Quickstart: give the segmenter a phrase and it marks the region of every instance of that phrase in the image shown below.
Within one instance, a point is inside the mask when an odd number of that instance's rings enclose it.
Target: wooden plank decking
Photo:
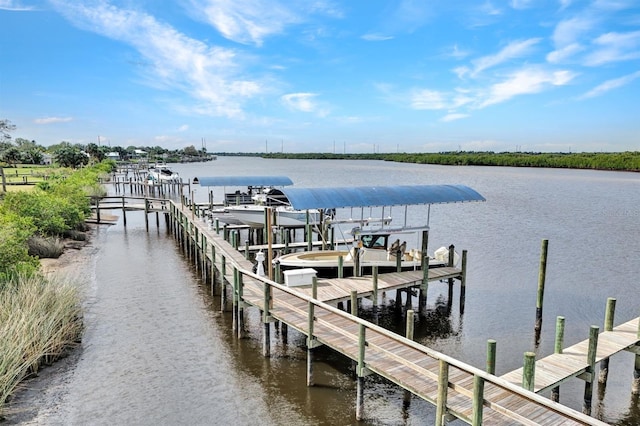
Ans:
[[[606,424],[520,387],[509,381],[463,363],[326,304],[305,294],[260,277],[250,272],[253,264],[214,231],[209,230],[206,224],[194,219],[185,231],[196,245],[200,244],[196,234],[207,238],[207,245],[212,244],[216,247],[215,263],[219,271],[221,256],[225,256],[227,282],[234,283],[233,267],[238,269],[242,276],[242,297],[238,302],[240,307],[253,306],[264,311],[265,289],[271,289],[271,306],[267,307],[269,317],[283,322],[304,334],[309,335],[310,306],[315,306],[313,320],[313,340],[324,344],[354,360],[363,362],[365,368],[364,373],[371,372],[378,374],[434,404],[444,404],[446,413],[472,424],[474,393],[474,380],[484,381],[483,407],[481,416],[485,424],[498,425],[526,424],[533,425],[604,425]],[[423,279],[412,273],[405,272],[384,277],[390,288]],[[349,280],[350,284],[368,286],[361,294],[371,291],[367,278]],[[174,204],[179,215],[190,218],[192,213]],[[445,388],[439,388],[439,383],[446,368]],[[205,255],[211,260],[213,251],[203,246]],[[365,345],[361,346],[359,335],[364,335]],[[631,322],[625,325],[624,330],[635,327]],[[334,294],[324,295],[331,301]],[[322,291],[321,284],[318,288],[319,298]]]
[[[552,388],[571,378],[576,377],[588,371],[589,366],[587,358],[589,338],[563,350],[562,353],[550,355],[535,362],[534,392],[542,392]],[[631,348],[639,343],[638,334],[638,317],[614,328],[610,331],[600,332],[597,343],[596,363],[617,353]],[[514,384],[521,385],[523,378],[523,368],[519,368],[500,377]]]

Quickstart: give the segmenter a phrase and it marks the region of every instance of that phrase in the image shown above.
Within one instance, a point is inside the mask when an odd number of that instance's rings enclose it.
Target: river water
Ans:
[[[415,338],[418,342],[484,369],[487,339],[497,340],[497,375],[521,367],[523,352],[534,350],[542,357],[553,352],[555,318],[560,315],[566,317],[565,346],[587,339],[590,325],[603,326],[606,298],[617,298],[615,325],[640,315],[638,280],[640,249],[640,175],[631,173],[545,169],[435,166],[368,161],[272,160],[238,157],[219,157],[216,162],[173,165],[183,178],[220,175],[287,175],[300,187],[450,183],[468,185],[484,195],[488,202],[432,206],[430,214],[429,250],[452,244],[468,251],[468,277],[464,312],[460,314],[458,285],[449,301],[447,284],[433,282],[429,287],[427,315],[416,322]],[[239,341],[232,335],[230,313],[220,313],[218,298],[211,298],[172,238],[167,236],[164,222],[146,232],[142,213],[128,213],[126,225],[101,226],[93,233],[93,260],[79,273],[85,290],[86,332],[80,350],[28,383],[17,397],[7,424],[60,425],[108,424],[333,425],[359,424],[355,421],[355,385],[350,372],[350,361],[321,348],[315,368],[317,385],[308,389],[305,382],[306,354],[303,336],[290,329],[287,342],[272,331],[272,357],[261,356],[261,328],[258,313],[248,310],[248,337]],[[365,383],[365,425],[396,425],[433,424],[435,408],[414,397],[408,407],[403,405],[403,392],[384,380],[370,375]],[[630,395],[634,358],[630,352],[613,356],[606,388],[594,392],[593,415],[607,422],[622,425],[640,424],[640,403]],[[549,240],[542,339],[537,347],[533,340],[541,241]],[[581,411],[583,382],[577,379],[561,386],[561,402]],[[387,294],[380,324],[403,333],[403,319]],[[424,221],[427,213],[424,207],[410,210],[411,220]],[[207,201],[207,189],[193,186],[197,201]]]

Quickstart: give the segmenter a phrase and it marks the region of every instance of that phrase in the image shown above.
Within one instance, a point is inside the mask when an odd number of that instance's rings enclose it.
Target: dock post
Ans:
[[[341,255],[339,255],[338,258],[338,278],[344,278],[344,257]]]
[[[288,230],[285,230],[284,235],[284,253],[287,254],[290,252],[289,246],[290,240],[290,234]]]
[[[305,226],[305,233],[304,231],[305,239],[306,243],[307,241],[307,246],[306,250],[308,251],[312,251],[313,249],[313,240],[312,225],[307,223]]]
[[[565,319],[563,316],[558,316],[556,322],[556,327],[555,344],[554,353],[559,354],[563,352],[564,339]],[[558,386],[551,389],[551,400],[555,402],[559,402],[560,394],[560,387]]]
[[[522,383],[522,387],[532,392],[534,391],[535,381],[535,356],[536,356],[534,352],[525,352],[524,357],[523,374]]]
[[[359,324],[359,331],[358,336],[359,344],[359,348],[357,366],[357,378],[356,401],[356,420],[362,420],[364,412],[364,389],[365,367],[365,357],[366,335],[366,330],[364,324]]]
[[[374,312],[377,312],[378,304],[378,266],[374,265],[372,268],[373,290],[372,299]]]
[[[147,233],[149,230],[149,221],[148,217],[149,209],[149,202],[147,198],[145,198],[144,201],[145,222],[145,226]]]
[[[461,267],[460,284],[460,294],[459,307],[460,315],[464,314],[465,301],[466,295],[466,284],[467,262],[467,249],[463,250],[462,251]]]
[[[484,389],[484,379],[478,375],[474,375],[473,392],[472,425],[477,426],[481,426],[483,419],[483,411]]]
[[[123,224],[125,228],[127,224],[126,215],[125,201],[125,197],[123,195],[122,197],[122,205],[123,223]]]
[[[314,386],[313,361],[313,349],[315,348],[316,344],[315,338],[313,334],[315,315],[314,311],[315,305],[312,301],[308,301],[308,325],[307,352],[307,386]],[[314,275],[312,278],[312,299],[317,299],[317,279]]]
[[[614,316],[616,303],[616,299],[609,297],[607,301],[605,314],[604,331],[612,331],[614,323]],[[600,361],[600,372],[598,380],[598,393],[602,395],[604,394],[604,389],[606,388],[606,384],[608,376],[609,364],[609,358],[605,358]]]
[[[245,242],[245,259],[249,260],[250,256],[249,255],[249,239],[246,239]]]
[[[226,273],[226,258],[223,254],[221,257],[220,284],[221,294],[221,301],[220,303],[222,312],[226,311],[227,298],[225,277]]]
[[[237,301],[238,309],[237,307],[238,315],[238,339],[241,339],[245,337],[244,328],[245,330],[244,323],[244,309],[243,286],[244,288],[243,281],[243,276],[238,269],[238,303]]]
[[[591,326],[590,329],[587,358],[587,362],[589,366],[587,371],[588,375],[586,379],[584,395],[583,409],[583,413],[587,415],[591,414],[593,386],[595,371],[595,364],[599,330],[599,326]]]
[[[238,277],[239,273],[237,268],[234,265],[233,270],[233,276],[232,299],[232,331],[235,333],[238,329],[238,298],[237,300],[238,292]]]
[[[496,352],[497,344],[496,340],[490,339],[487,342],[487,352],[486,369],[487,373],[495,375],[496,361]]]
[[[635,358],[633,378],[632,389],[632,393],[636,398],[640,393],[640,354],[636,353]],[[640,319],[638,322],[637,338],[640,339]]]
[[[215,251],[215,246],[212,242],[211,245],[211,264],[210,277],[211,295],[213,296],[215,293],[215,256],[216,258]]]
[[[425,250],[423,250],[422,261],[422,267],[423,275],[421,283],[420,282],[419,299],[418,303],[419,311],[418,309],[420,315],[426,315],[426,310],[428,289],[429,279],[428,280],[429,270],[429,257]],[[428,237],[428,230],[426,234]]]
[[[99,197],[95,197],[96,205],[96,211],[97,223],[101,223],[100,206],[100,199]]]
[[[449,364],[443,360],[439,360],[438,392],[437,394],[436,409],[436,413],[435,426],[442,426],[444,425],[447,408],[448,379],[449,371]]]
[[[405,337],[410,340],[413,340],[414,336],[414,311],[410,309],[406,311],[406,322]],[[405,389],[403,397],[403,409],[405,410],[409,408],[411,399],[411,395],[412,395],[410,391]]]
[[[263,333],[263,357],[270,357],[270,314],[271,292],[271,287],[269,283],[265,281],[263,284]]]
[[[548,239],[542,240],[539,273],[538,286],[536,307],[535,336],[535,342],[537,346],[539,344],[542,324],[543,312],[544,289],[546,277],[546,268],[548,248]]]
[[[350,295],[350,314],[357,317],[358,315],[357,290],[351,290]]]

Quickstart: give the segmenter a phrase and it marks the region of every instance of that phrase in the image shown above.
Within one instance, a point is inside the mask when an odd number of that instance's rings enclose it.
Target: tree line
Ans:
[[[353,154],[318,153],[277,153],[259,154],[265,158],[306,159],[345,159],[376,160],[423,164],[453,165],[464,166],[498,166],[521,167],[561,168],[627,171],[640,172],[640,151],[634,151],[603,153],[548,153],[526,152],[491,152],[453,151],[451,152],[429,153],[375,153]]]
[[[168,162],[178,162],[187,159],[196,160],[208,159],[206,148],[196,149],[192,144],[182,149],[171,150],[158,146],[149,147],[143,146],[129,146],[125,147],[100,145],[95,143],[81,144],[75,144],[65,141],[46,147],[39,144],[34,140],[30,140],[18,137],[12,140],[11,133],[17,128],[8,119],[0,119],[0,162],[12,167],[18,164],[43,164],[46,155],[50,155],[58,166],[76,168],[92,163],[98,163],[108,158],[110,153],[117,153],[117,159],[125,161],[140,157],[136,152],[145,151],[145,158],[154,161],[162,160]]]

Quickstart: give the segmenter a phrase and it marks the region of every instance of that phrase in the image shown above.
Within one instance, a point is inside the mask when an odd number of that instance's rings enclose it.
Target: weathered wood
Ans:
[[[497,342],[490,338],[487,342],[487,354],[486,369],[487,373],[491,374],[495,374],[496,364],[496,350]]]
[[[531,352],[525,352],[524,356],[523,377],[522,383],[522,387],[527,390],[532,391],[534,390],[535,372],[535,353]]]
[[[548,246],[548,240],[544,239],[542,242],[540,261],[536,307],[535,336],[536,345],[539,342],[542,325],[544,295],[544,291],[546,276],[546,269]]]
[[[563,350],[564,340],[565,318],[558,315],[556,323],[555,345],[554,352],[557,354],[562,354]],[[552,388],[551,399],[556,402],[558,402],[560,397],[560,386],[555,386],[557,387]]]
[[[252,264],[220,237],[198,221],[195,226],[200,228],[215,245],[218,259],[224,257],[226,262],[238,269],[243,277],[243,300],[247,305],[262,309],[267,307],[272,318],[313,338],[308,342],[307,377],[309,383],[313,385],[313,348],[321,344],[328,345],[334,350],[358,362],[358,371],[362,377],[372,372],[384,377],[421,398],[437,405],[440,413],[439,424],[454,417],[469,423],[473,415],[473,399],[480,400],[474,390],[474,377],[478,376],[484,380],[484,395],[482,399],[482,421],[487,424],[497,425],[526,424],[587,424],[602,425],[603,423],[535,394],[527,392],[505,380],[468,365],[354,316],[349,315],[321,301],[326,281],[318,281],[315,290],[317,298],[312,300],[314,286],[303,288],[288,288],[251,272]],[[371,279],[361,278],[349,282],[362,284],[371,293]],[[272,286],[272,300],[266,303],[264,295],[265,282]],[[220,273],[222,281],[232,279],[229,275]],[[410,273],[391,274],[397,278]],[[221,272],[222,264],[221,259],[216,264]],[[638,326],[633,322],[634,335]],[[438,397],[438,392],[445,393],[444,397]],[[446,367],[446,378],[441,374]],[[417,283],[422,279],[417,274]],[[380,285],[384,285],[381,274]]]

